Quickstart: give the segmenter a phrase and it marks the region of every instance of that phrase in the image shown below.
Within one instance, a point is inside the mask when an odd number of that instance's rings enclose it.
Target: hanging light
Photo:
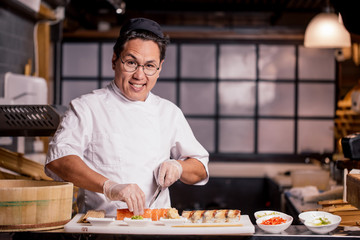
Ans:
[[[126,7],[126,3],[122,0],[106,0],[114,7],[117,14],[124,14],[125,12]]]
[[[116,11],[117,14],[124,14],[125,12],[126,5],[124,1],[123,0],[117,8]]]
[[[328,12],[318,14],[311,20],[307,27],[305,32],[304,45],[305,47],[314,48],[342,48],[351,46],[351,40],[349,32],[347,31],[342,22],[341,15],[338,16],[334,13],[332,13]]]

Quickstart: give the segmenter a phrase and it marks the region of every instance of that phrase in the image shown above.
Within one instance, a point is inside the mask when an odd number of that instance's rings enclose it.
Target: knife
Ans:
[[[159,185],[156,190],[149,204],[149,207],[150,209],[160,194],[162,190],[162,187]]]

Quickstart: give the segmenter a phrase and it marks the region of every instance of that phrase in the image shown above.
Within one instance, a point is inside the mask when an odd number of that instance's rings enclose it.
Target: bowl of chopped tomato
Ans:
[[[260,229],[270,233],[279,233],[284,231],[292,224],[293,218],[292,216],[285,214],[280,214],[278,215],[270,215],[262,217],[257,219],[256,222]]]

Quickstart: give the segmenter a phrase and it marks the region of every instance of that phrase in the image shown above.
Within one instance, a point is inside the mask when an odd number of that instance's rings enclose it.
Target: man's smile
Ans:
[[[131,82],[129,83],[137,88],[140,88],[146,85],[146,83],[142,84],[138,84],[132,83]]]

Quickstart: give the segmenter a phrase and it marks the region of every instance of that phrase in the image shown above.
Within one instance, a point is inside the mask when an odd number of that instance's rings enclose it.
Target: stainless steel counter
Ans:
[[[50,240],[64,239],[68,240],[77,239],[97,239],[101,240],[103,239],[136,240],[141,239],[145,240],[156,239],[185,239],[194,240],[199,239],[203,240],[222,239],[234,239],[267,240],[275,239],[276,240],[299,239],[303,240],[308,239],[331,239],[335,240],[340,239],[360,239],[360,231],[351,231],[351,229],[345,229],[341,227],[338,228],[329,234],[323,235],[314,234],[303,225],[292,225],[285,231],[279,234],[267,234],[256,226],[255,227],[255,234],[251,235],[239,235],[235,236],[225,235],[209,235],[205,236],[197,235],[193,235],[189,236],[185,235],[132,235],[123,234],[125,235],[113,234],[100,234],[84,233],[80,234],[76,233],[67,233],[60,229],[60,230],[36,232],[1,233],[0,234],[0,240],[18,240],[23,239],[30,240],[34,239],[39,240],[52,239]]]

